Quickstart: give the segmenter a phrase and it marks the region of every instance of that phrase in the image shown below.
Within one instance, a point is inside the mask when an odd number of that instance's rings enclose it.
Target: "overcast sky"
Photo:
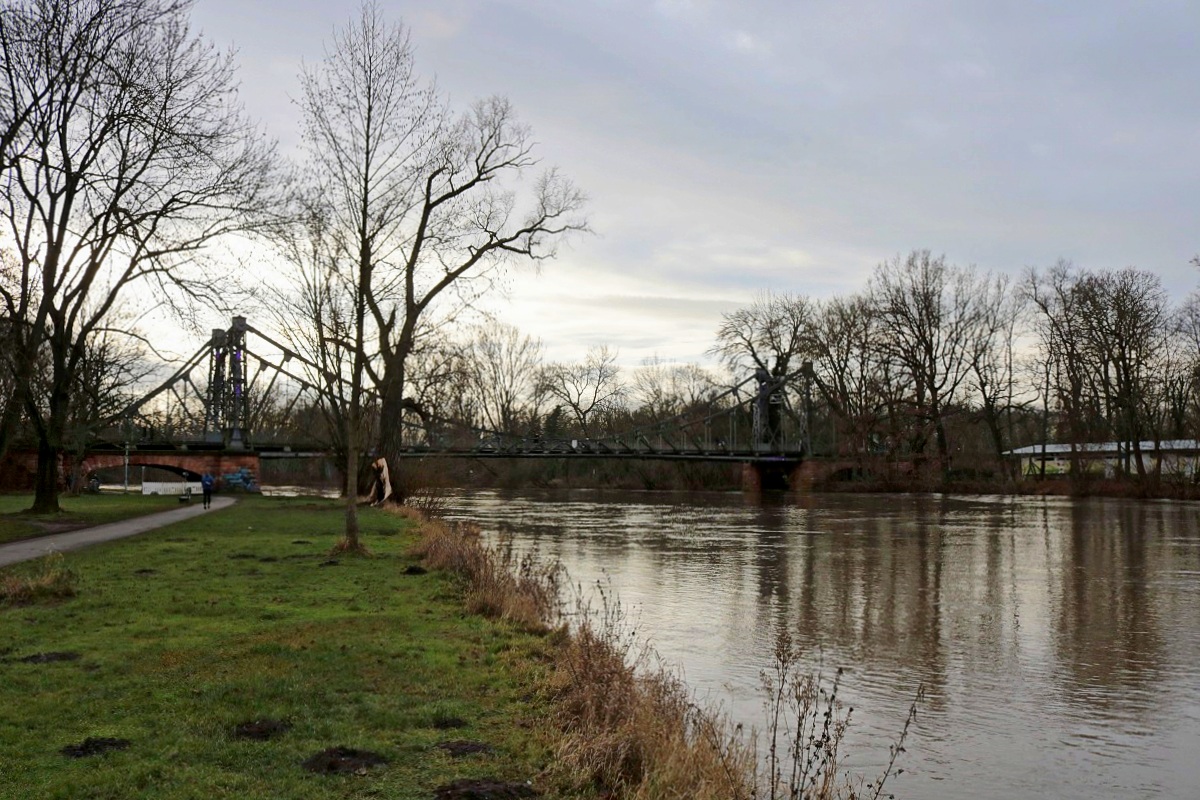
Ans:
[[[681,361],[702,359],[724,312],[735,309],[766,289],[824,297],[861,290],[876,263],[896,254],[926,247],[958,264],[1013,273],[1066,258],[1094,270],[1134,266],[1156,272],[1176,296],[1192,291],[1200,276],[1188,262],[1200,249],[1200,4],[1190,0],[1039,2],[792,0],[720,2],[710,0],[380,0],[385,13],[410,27],[418,66],[461,109],[480,97],[505,94],[534,131],[544,163],[558,166],[587,192],[594,235],[579,238],[540,273],[514,272],[508,298],[494,305],[499,316],[544,339],[551,358],[576,360],[594,343],[615,346],[630,366],[651,355]],[[243,97],[250,111],[288,151],[298,136],[297,75],[302,61],[317,62],[335,26],[344,25],[358,5],[311,0],[196,0],[193,23],[219,45],[238,48]]]

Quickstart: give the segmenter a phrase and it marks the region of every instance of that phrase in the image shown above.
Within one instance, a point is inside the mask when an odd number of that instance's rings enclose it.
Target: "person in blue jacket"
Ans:
[[[206,472],[201,479],[201,483],[203,495],[203,508],[208,509],[211,504],[212,494],[215,482],[214,478],[210,473]]]

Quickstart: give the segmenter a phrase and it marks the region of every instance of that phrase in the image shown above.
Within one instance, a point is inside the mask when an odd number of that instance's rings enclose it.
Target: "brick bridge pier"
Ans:
[[[855,462],[845,459],[808,458],[804,460],[791,460],[748,462],[742,465],[742,489],[750,492],[794,490],[799,491],[811,490],[815,483],[825,481],[840,472],[855,468]]]

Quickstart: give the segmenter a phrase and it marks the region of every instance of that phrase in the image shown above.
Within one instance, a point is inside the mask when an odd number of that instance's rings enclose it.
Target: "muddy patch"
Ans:
[[[263,741],[269,740],[285,733],[291,729],[292,725],[287,721],[266,718],[240,723],[233,728],[233,737]]]
[[[81,743],[67,746],[60,751],[63,755],[73,758],[82,758],[97,755],[114,750],[122,750],[128,748],[131,742],[125,739],[101,737],[89,737]]]
[[[435,800],[508,800],[518,798],[531,798],[541,796],[528,782],[506,782],[488,778],[479,779],[461,779],[434,789]]]
[[[453,740],[437,743],[434,747],[448,753],[451,757],[456,758],[477,754],[490,754],[494,751],[491,746],[482,742],[465,740]]]
[[[404,569],[403,574],[412,576],[415,575],[422,575],[427,574],[427,570],[425,568],[418,565],[409,565]]]
[[[460,717],[441,713],[435,713],[431,721],[432,727],[438,730],[449,730],[463,728],[469,724]]]
[[[81,658],[81,653],[70,651],[62,651],[60,652],[46,652],[34,654],[18,659],[18,663],[37,664],[44,664],[60,662],[68,662],[75,661]]]
[[[368,751],[342,747],[334,747],[318,752],[302,762],[302,766],[308,771],[320,774],[365,774],[372,767],[385,765],[389,762],[382,755]]]

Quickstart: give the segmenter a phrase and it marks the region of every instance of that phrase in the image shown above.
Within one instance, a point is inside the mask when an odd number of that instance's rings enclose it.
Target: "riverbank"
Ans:
[[[0,607],[0,706],[9,710],[0,721],[0,798],[177,798],[203,796],[318,798],[374,795],[422,799],[457,780],[490,778],[519,784],[537,777],[549,754],[544,702],[535,691],[545,672],[547,637],[523,632],[513,624],[462,613],[462,597],[453,576],[417,569],[412,523],[365,508],[360,522],[374,558],[327,558],[343,520],[336,502],[248,497],[235,507],[125,541],[98,546],[67,556],[66,566],[75,577],[75,597],[54,604]],[[369,754],[339,773],[338,747]]]

